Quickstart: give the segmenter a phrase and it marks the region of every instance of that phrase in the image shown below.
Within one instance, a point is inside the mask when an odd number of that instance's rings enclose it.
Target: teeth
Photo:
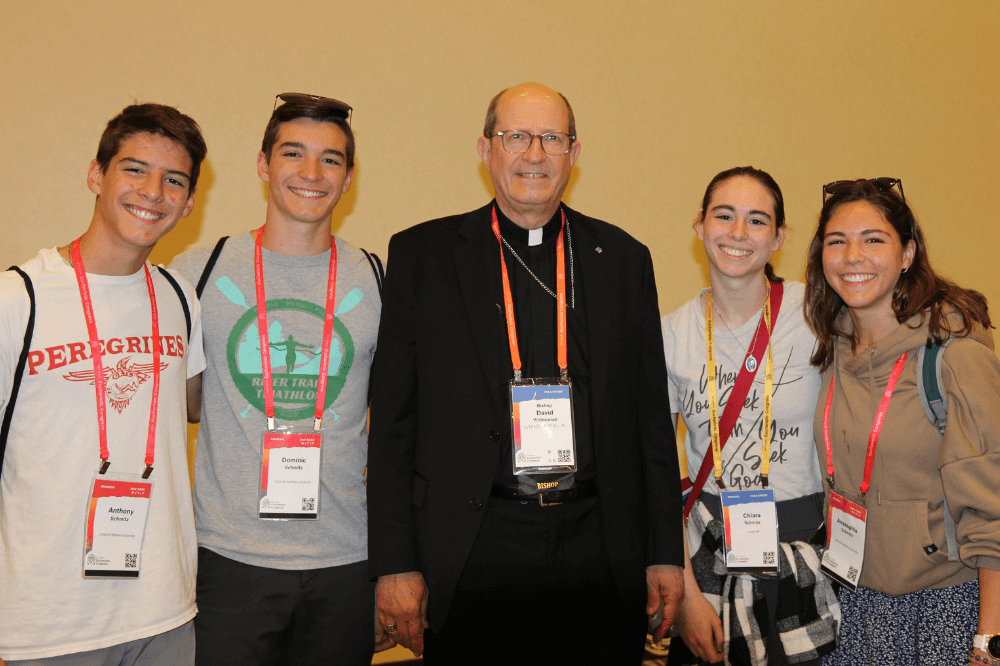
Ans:
[[[522,177],[533,178],[541,178],[545,177],[545,174],[535,173],[519,173],[518,175]]]
[[[317,198],[325,196],[326,192],[299,189],[295,188],[290,188],[292,192],[300,196],[308,198]]]
[[[858,283],[867,281],[875,278],[875,274],[850,274],[846,275],[842,275],[842,279],[847,282]]]
[[[749,256],[754,251],[750,250],[746,250],[724,247],[724,246],[719,248],[723,251],[722,252],[730,256],[737,257],[742,257]]]
[[[163,217],[163,214],[144,210],[140,208],[126,204],[125,207],[130,213],[141,219],[148,221],[154,221]]]

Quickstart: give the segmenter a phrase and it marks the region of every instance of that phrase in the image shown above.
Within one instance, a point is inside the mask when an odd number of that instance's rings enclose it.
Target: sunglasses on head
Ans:
[[[275,100],[274,111],[278,108],[279,102],[283,104],[291,102],[319,102],[324,108],[327,115],[334,117],[342,117],[350,126],[352,111],[352,107],[345,103],[331,98],[301,93],[282,93],[276,96]]]
[[[905,197],[900,179],[888,177],[878,177],[870,179],[844,180],[834,181],[823,186],[823,204],[831,196],[852,190],[859,184],[870,183],[878,190],[885,191],[891,190],[895,186],[897,189],[905,205]]]

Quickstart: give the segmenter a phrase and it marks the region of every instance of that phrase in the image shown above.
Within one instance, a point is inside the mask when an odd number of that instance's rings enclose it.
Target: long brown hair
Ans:
[[[912,211],[901,196],[892,188],[884,189],[867,180],[860,180],[848,185],[843,185],[824,203],[817,228],[810,246],[806,271],[805,318],[818,339],[818,345],[810,363],[824,371],[833,362],[836,339],[840,337],[850,339],[853,345],[857,345],[857,333],[838,328],[837,319],[846,306],[845,301],[826,283],[822,259],[826,226],[833,214],[841,205],[862,200],[875,207],[895,230],[904,248],[912,240],[916,247],[910,268],[899,276],[892,297],[892,307],[897,322],[904,323],[918,312],[929,318],[928,344],[944,342],[947,338],[968,336],[974,323],[991,328],[986,299],[980,292],[962,288],[937,274],[931,266],[922,232]],[[961,315],[962,327],[955,331],[949,323],[948,314],[953,311]]]

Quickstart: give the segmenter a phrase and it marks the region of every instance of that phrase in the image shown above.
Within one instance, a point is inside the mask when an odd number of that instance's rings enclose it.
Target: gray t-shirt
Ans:
[[[228,239],[201,297],[205,353],[209,363],[202,376],[203,402],[195,465],[194,505],[199,545],[239,562],[277,569],[309,569],[342,565],[367,560],[367,520],[365,474],[367,455],[367,402],[370,368],[375,350],[381,303],[372,268],[363,253],[337,237],[336,307],[323,424],[324,432],[319,520],[311,521],[270,521],[257,518],[261,469],[262,435],[265,427],[253,262],[254,242],[249,232]],[[313,425],[330,253],[307,257],[290,257],[262,250],[277,425]],[[171,266],[196,285],[211,253],[205,248],[180,255]]]
[[[772,353],[774,368],[771,453],[769,487],[774,488],[776,500],[782,501],[822,491],[821,473],[813,435],[813,421],[821,380],[819,371],[808,363],[817,341],[803,318],[804,284],[785,281],[783,299],[772,339]],[[707,384],[706,323],[699,295],[661,320],[669,380],[670,410],[680,413],[687,429],[685,440],[689,477],[694,480],[705,456],[711,449]],[[761,426],[763,408],[765,353],[747,397],[748,406],[744,406],[722,453],[724,481],[729,489],[738,490],[760,488]],[[728,396],[742,367],[746,349],[751,343],[760,316],[759,312],[742,326],[730,332],[716,314],[714,322],[720,420]],[[704,490],[717,495],[719,490],[711,475]]]

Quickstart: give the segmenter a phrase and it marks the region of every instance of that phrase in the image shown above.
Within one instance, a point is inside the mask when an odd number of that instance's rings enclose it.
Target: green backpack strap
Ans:
[[[929,346],[920,346],[918,353],[918,390],[921,404],[927,417],[943,437],[946,428],[948,407],[946,394],[942,390],[942,371],[944,348],[952,339],[948,338],[943,345],[935,343]],[[944,520],[948,555],[949,561],[959,561],[956,524],[945,497],[944,506]]]

